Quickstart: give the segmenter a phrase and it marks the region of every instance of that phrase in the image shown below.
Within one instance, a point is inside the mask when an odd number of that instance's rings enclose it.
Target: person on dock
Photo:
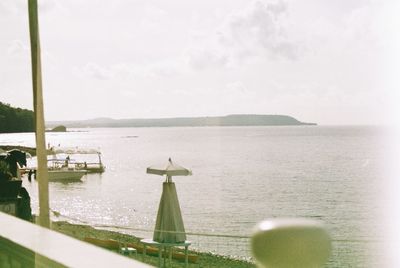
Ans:
[[[28,176],[28,181],[31,182],[32,180],[32,174],[35,172],[31,169],[29,169]]]
[[[69,155],[68,155],[65,160],[64,167],[68,167],[70,159]]]

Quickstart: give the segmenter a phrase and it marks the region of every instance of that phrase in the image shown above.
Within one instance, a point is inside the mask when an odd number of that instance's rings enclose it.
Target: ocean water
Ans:
[[[164,177],[146,174],[146,166],[162,163],[166,163],[169,157],[178,164],[192,169],[194,175],[186,177],[174,177],[184,220],[186,231],[196,233],[236,235],[248,236],[257,222],[268,218],[283,217],[302,217],[320,220],[325,223],[333,239],[333,251],[327,267],[379,267],[383,241],[382,204],[381,200],[384,189],[383,163],[385,159],[384,135],[379,128],[354,126],[296,126],[292,127],[195,127],[173,128],[121,128],[75,129],[66,133],[46,133],[47,142],[53,145],[100,148],[106,171],[102,174],[87,174],[80,183],[50,183],[50,207],[63,215],[92,224],[114,225],[149,230],[153,230]],[[196,247],[222,254],[249,257],[248,241],[192,236]],[[11,144],[34,146],[34,135],[30,133],[0,135],[0,145]],[[24,184],[32,196],[33,211],[38,211],[37,186],[35,182],[30,183],[25,179]],[[150,232],[130,230],[125,231],[141,236],[151,236]]]

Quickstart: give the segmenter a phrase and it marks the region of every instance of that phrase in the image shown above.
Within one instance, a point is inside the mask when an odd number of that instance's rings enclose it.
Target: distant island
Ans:
[[[59,125],[54,127],[51,129],[45,131],[49,132],[67,132],[67,128],[66,127],[62,125]]]
[[[62,125],[69,128],[100,127],[191,127],[214,126],[287,126],[310,125],[318,125],[315,123],[304,123],[290,116],[284,115],[265,115],[243,114],[236,114],[238,115],[233,115],[209,117],[190,117],[168,118],[144,119],[122,119],[98,118],[89,120],[73,121],[59,121],[47,122],[47,127],[53,127],[58,125]]]

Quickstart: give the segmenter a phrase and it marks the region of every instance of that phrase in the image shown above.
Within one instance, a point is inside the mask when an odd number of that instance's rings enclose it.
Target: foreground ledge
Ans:
[[[7,263],[13,267],[16,265],[20,267],[119,267],[150,267],[150,266],[89,244],[62,234],[19,219],[13,216],[0,212],[0,220],[1,224],[0,235],[0,266]]]

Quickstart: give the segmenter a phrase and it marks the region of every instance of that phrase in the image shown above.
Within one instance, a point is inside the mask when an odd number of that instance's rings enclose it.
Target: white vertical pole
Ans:
[[[40,43],[39,35],[38,14],[37,0],[28,0],[28,1],[30,36],[31,48],[32,72],[34,107],[36,134],[37,173],[36,176],[38,181],[39,199],[39,214],[38,221],[39,225],[48,228],[50,227],[49,211],[49,197],[48,182],[47,159],[44,116],[42,88],[41,64]]]

